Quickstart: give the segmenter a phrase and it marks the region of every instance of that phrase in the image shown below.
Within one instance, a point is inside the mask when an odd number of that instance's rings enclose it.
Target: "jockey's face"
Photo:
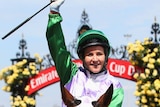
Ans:
[[[105,62],[105,55],[104,50],[102,46],[90,46],[92,47],[87,47],[84,51],[84,58],[83,63],[86,68],[91,72],[96,73],[100,72],[104,66]]]

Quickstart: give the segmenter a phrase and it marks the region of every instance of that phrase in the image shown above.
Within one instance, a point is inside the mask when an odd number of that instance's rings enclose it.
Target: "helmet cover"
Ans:
[[[84,49],[90,46],[103,46],[105,53],[107,53],[107,57],[108,57],[110,50],[110,46],[107,38],[106,38],[104,33],[98,30],[88,30],[86,31],[80,35],[77,41],[77,53],[80,58],[81,58],[83,53]]]

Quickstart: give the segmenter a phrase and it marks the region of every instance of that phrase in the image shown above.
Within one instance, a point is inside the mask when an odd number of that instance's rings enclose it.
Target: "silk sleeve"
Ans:
[[[60,14],[49,14],[48,25],[47,24],[46,36],[48,43],[49,50],[52,57],[54,61],[56,68],[58,74],[63,84],[66,84],[75,74],[78,68],[77,68],[76,64],[74,64],[71,60],[71,56],[69,52],[67,50],[65,42],[64,37],[61,26],[62,16],[61,18]]]
[[[115,89],[113,94],[111,103],[110,103],[109,107],[122,107],[123,100],[124,96],[124,92],[123,88],[118,88],[116,89]]]

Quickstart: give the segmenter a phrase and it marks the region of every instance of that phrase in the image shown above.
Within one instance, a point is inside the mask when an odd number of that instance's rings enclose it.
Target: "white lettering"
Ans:
[[[36,78],[31,79],[30,83],[31,85],[32,90],[33,89],[43,84],[45,84],[50,81],[51,81],[56,78],[59,78],[58,74],[56,74],[58,73],[52,70],[51,72],[45,73],[47,74],[42,73],[41,76],[40,76]]]
[[[119,73],[120,76],[124,74],[126,69],[124,65],[119,65],[114,62],[111,62],[109,66],[110,71],[113,72]]]
[[[128,75],[131,76],[133,75],[135,71],[135,67],[131,65],[129,65],[128,70]]]
[[[34,89],[36,87],[36,83],[35,83],[34,79],[31,79],[30,84],[31,84],[31,88]]]

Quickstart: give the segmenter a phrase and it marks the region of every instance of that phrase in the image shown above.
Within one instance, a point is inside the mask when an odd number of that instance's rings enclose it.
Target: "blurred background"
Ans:
[[[136,40],[143,40],[147,37],[154,37],[151,33],[152,29],[151,27],[154,22],[160,23],[160,12],[159,0],[148,1],[144,0],[129,0],[96,0],[91,2],[90,0],[66,0],[62,7],[60,8],[60,12],[63,18],[62,26],[65,36],[66,44],[68,48],[74,56],[72,48],[77,36],[77,32],[82,23],[82,15],[84,10],[88,16],[89,21],[87,23],[92,26],[93,29],[98,29],[104,32],[107,36],[113,49],[119,49],[127,45],[127,44]],[[48,19],[49,7],[48,7],[34,17],[28,22],[14,32],[8,37],[4,39],[0,39],[0,69],[4,68],[11,65],[11,59],[16,58],[16,53],[22,51],[19,48],[19,42],[22,38],[26,40],[27,46],[27,50],[32,58],[36,52],[42,57],[46,57],[49,53],[47,42],[45,36]],[[22,22],[31,16],[42,8],[51,1],[39,0],[18,0],[14,1],[6,0],[1,0],[0,3],[1,4],[0,9],[0,37],[3,37],[10,31]],[[59,86],[59,83],[56,83],[40,90],[39,92],[43,96],[36,96],[37,107],[61,107],[61,98]],[[125,95],[123,105],[123,107],[136,107],[135,100],[136,102],[136,98],[134,95],[135,87],[135,83],[136,82],[120,78],[116,78],[121,82],[123,87],[125,91]],[[0,90],[0,107],[9,107],[10,105],[9,96],[10,98],[10,93],[5,92],[2,90]],[[4,81],[0,81],[0,88],[5,85]],[[118,56],[119,59],[123,56]],[[125,49],[122,51],[125,52]]]

